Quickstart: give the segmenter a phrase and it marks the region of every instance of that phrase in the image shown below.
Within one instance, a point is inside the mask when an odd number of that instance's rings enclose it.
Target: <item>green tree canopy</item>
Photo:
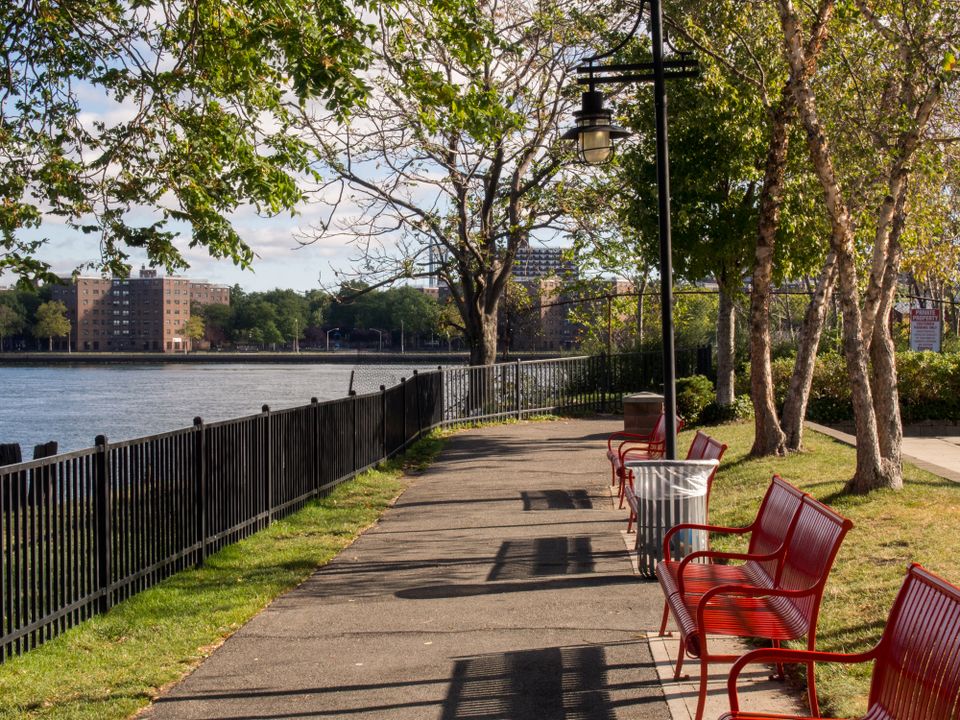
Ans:
[[[39,338],[48,338],[50,351],[52,348],[53,337],[65,337],[71,332],[71,324],[67,316],[67,309],[63,302],[57,301],[48,301],[38,307],[36,313],[36,320],[33,330],[35,336]]]
[[[305,170],[308,146],[291,131],[291,108],[317,97],[338,117],[364,97],[362,74],[374,28],[356,13],[372,9],[378,0],[142,0],[130,3],[113,0],[42,1],[0,3],[0,43],[4,49],[0,71],[0,255],[0,274],[6,271],[24,278],[47,274],[49,268],[35,255],[48,236],[45,220],[55,218],[69,229],[96,237],[102,255],[94,264],[120,275],[126,274],[129,247],[145,250],[151,263],[174,271],[188,266],[181,247],[175,241],[181,230],[189,235],[189,245],[247,267],[254,252],[233,226],[229,215],[244,204],[268,216],[293,209],[302,196],[296,177]]]

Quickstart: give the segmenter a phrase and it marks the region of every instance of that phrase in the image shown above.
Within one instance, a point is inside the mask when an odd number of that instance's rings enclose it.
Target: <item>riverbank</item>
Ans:
[[[208,363],[293,364],[379,364],[444,365],[462,365],[467,363],[469,357],[467,353],[425,352],[408,352],[404,353],[340,350],[331,352],[317,351],[296,353],[290,352],[193,352],[184,354],[168,353],[106,353],[84,352],[65,353],[61,352],[12,352],[0,353],[0,365],[24,365],[151,364],[158,363],[181,364]],[[510,359],[534,360],[555,358],[556,353],[511,354]]]

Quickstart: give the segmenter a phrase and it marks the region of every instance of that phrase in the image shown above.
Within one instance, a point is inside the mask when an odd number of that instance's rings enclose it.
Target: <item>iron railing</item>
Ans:
[[[430,428],[468,421],[527,416],[550,411],[618,409],[623,392],[656,388],[659,371],[647,355],[617,355],[501,364],[483,368],[458,367],[417,374],[379,392],[275,411],[266,406],[256,415],[208,424],[197,418],[191,428],[115,443],[100,435],[92,448],[0,468],[0,660],[27,650],[182,569],[202,564],[206,556],[263,528],[358,473],[398,453]],[[696,351],[678,353],[678,375],[696,372]]]

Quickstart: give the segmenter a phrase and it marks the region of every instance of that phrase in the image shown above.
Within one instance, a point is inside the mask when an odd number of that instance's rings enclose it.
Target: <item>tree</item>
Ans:
[[[67,309],[63,302],[57,301],[49,301],[42,304],[37,308],[35,325],[33,331],[35,336],[39,338],[47,337],[48,341],[48,350],[53,351],[53,338],[69,336],[71,329],[71,324],[67,316]]]
[[[739,93],[707,56],[699,82],[675,82],[670,89],[670,144],[673,260],[676,276],[692,283],[713,276],[719,287],[719,305],[717,315],[717,403],[726,406],[734,401],[735,343],[735,299],[742,294],[745,275],[751,267],[758,213],[758,195],[762,177],[759,170],[765,147],[762,104],[757,94]],[[638,239],[643,256],[653,261],[659,254],[655,132],[653,126],[654,111],[651,94],[643,90],[628,113],[630,124],[637,132],[637,139],[626,153],[618,176],[619,184],[628,190],[624,215]]]
[[[202,340],[205,335],[205,328],[203,316],[191,314],[191,315],[184,325],[183,330],[184,335],[191,341],[191,348],[194,341]]]
[[[23,320],[19,313],[11,307],[5,304],[0,304],[0,352],[3,352],[4,339],[5,337],[17,332],[23,327]]]
[[[792,0],[777,0],[795,102],[806,136],[811,163],[822,188],[824,203],[831,225],[831,249],[836,261],[839,294],[843,315],[843,350],[851,386],[857,438],[857,469],[847,488],[860,493],[879,487],[902,487],[900,418],[893,344],[888,321],[895,294],[902,250],[900,241],[906,221],[906,206],[912,162],[923,140],[931,119],[955,73],[955,42],[960,33],[960,19],[950,3],[921,0],[906,2],[856,0],[857,14],[842,4],[844,28],[856,42],[835,44],[844,50],[844,62],[818,73],[804,46],[804,24]],[[835,84],[825,95],[815,82],[837,67],[851,68],[841,94]],[[859,277],[857,263],[862,251],[856,241],[868,234],[873,236],[866,278]],[[867,147],[877,154],[877,161],[866,167],[850,160]],[[835,0],[822,0],[817,20],[835,10]],[[888,60],[882,65],[875,62],[879,56]],[[866,285],[861,297],[860,281]]]
[[[559,142],[560,126],[571,121],[572,47],[588,44],[591,25],[601,16],[602,8],[547,2],[478,0],[476,6],[423,3],[401,0],[394,11],[380,10],[382,32],[371,68],[378,81],[369,101],[344,128],[323,115],[305,113],[303,122],[328,182],[317,193],[318,200],[335,201],[332,218],[303,240],[342,236],[357,242],[359,274],[375,288],[401,279],[436,274],[447,286],[460,313],[473,365],[491,365],[496,359],[498,311],[518,250],[541,235],[570,229],[563,212],[564,183],[577,183],[577,177],[562,175],[571,152]],[[339,200],[359,210],[349,217],[335,215]]]
[[[0,269],[22,277],[49,276],[49,267],[35,256],[46,238],[43,223],[49,217],[80,233],[96,235],[102,256],[94,264],[122,276],[128,272],[128,248],[144,249],[152,262],[173,271],[188,266],[176,238],[186,226],[190,234],[189,244],[246,267],[254,252],[232,226],[230,215],[244,203],[269,216],[293,209],[303,196],[297,179],[305,168],[308,146],[290,130],[292,106],[316,98],[340,116],[365,95],[362,73],[368,54],[366,45],[376,29],[361,18],[378,0],[333,0],[146,0],[130,3],[111,0],[0,3],[0,44],[4,49],[0,88],[0,261]],[[104,115],[90,119],[92,108],[106,107]]]

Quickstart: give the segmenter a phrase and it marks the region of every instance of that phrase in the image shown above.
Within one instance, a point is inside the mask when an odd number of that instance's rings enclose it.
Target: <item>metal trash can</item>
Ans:
[[[663,541],[667,531],[675,525],[683,523],[706,524],[708,479],[720,462],[715,459],[705,460],[646,460],[628,461],[625,466],[632,470],[634,478],[634,493],[637,499],[636,548],[640,573],[653,578],[657,562],[663,560]],[[688,529],[675,534],[671,540],[670,555],[672,559],[679,559],[693,552],[707,549],[706,532]]]

